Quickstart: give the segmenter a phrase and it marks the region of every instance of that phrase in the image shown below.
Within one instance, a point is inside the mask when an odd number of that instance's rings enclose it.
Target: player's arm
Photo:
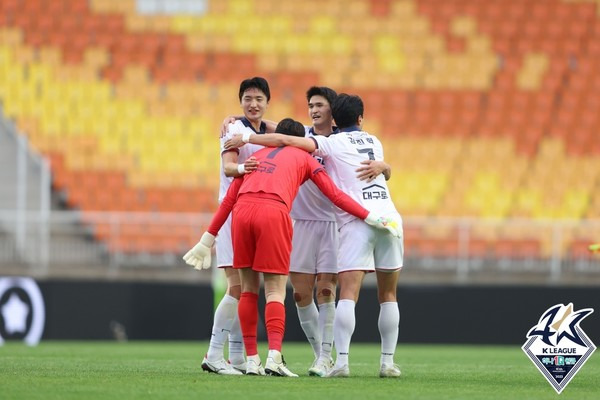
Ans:
[[[217,211],[214,215],[208,228],[207,232],[214,236],[216,236],[223,225],[227,219],[235,203],[240,188],[243,181],[243,177],[239,177],[234,179],[228,189],[226,194]]]
[[[312,138],[297,137],[275,133],[267,135],[260,135],[252,134],[236,135],[227,141],[225,143],[225,149],[231,149],[240,147],[246,143],[250,143],[260,145],[267,147],[272,147],[291,146],[299,148],[308,152],[314,152],[317,148],[316,142]]]
[[[370,160],[366,160],[361,162],[362,166],[356,170],[357,174],[357,178],[361,180],[365,180],[369,182],[373,181],[378,175],[383,173],[386,181],[390,179],[391,175],[391,166],[384,161]]]
[[[363,207],[349,196],[338,188],[322,167],[314,169],[310,177],[310,178],[323,193],[327,197],[338,207],[347,212],[363,220],[367,218],[369,211]]]
[[[211,264],[211,249],[218,233],[230,214],[237,197],[240,188],[244,178],[235,178],[231,184],[226,195],[212,219],[210,225],[197,244],[183,256],[184,261],[188,264],[199,270],[209,268]]]
[[[317,186],[336,206],[349,213],[363,220],[368,224],[380,229],[386,229],[396,237],[401,237],[402,233],[399,229],[399,224],[391,218],[382,217],[370,212],[337,187],[325,171],[312,157],[310,161],[318,165],[313,168],[310,178]]]
[[[258,162],[255,157],[251,156],[243,163],[238,164],[238,154],[236,150],[227,151],[222,154],[223,166],[224,172],[227,177],[239,177],[247,173],[254,171],[258,167]]]
[[[276,129],[278,122],[263,119],[262,121],[265,123],[266,127],[266,132],[269,133],[274,133]]]

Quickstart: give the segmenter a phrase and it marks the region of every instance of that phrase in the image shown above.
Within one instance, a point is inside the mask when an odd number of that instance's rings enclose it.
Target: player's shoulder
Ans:
[[[231,136],[242,133],[245,127],[242,121],[240,120],[236,120],[236,121],[229,123],[227,129],[227,136],[231,137]]]
[[[238,120],[236,120],[233,124],[234,129],[239,130],[237,131],[242,132],[246,130],[253,130],[248,124],[247,122],[242,119]]]
[[[305,133],[305,137],[310,137],[314,136],[314,132],[311,126],[304,125]]]
[[[373,134],[366,131],[360,130],[362,131],[356,131],[355,133],[359,136],[363,137],[364,138],[371,139],[371,140],[376,142],[380,142],[380,141],[377,136]]]

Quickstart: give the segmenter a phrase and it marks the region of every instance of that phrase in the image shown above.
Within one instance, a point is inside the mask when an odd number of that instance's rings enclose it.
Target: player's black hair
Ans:
[[[239,100],[241,101],[244,92],[249,89],[254,88],[258,89],[264,93],[268,101],[270,101],[270,89],[267,80],[261,77],[255,77],[246,79],[241,82],[239,90]]]
[[[306,93],[307,103],[314,96],[318,95],[324,97],[328,101],[330,106],[332,105],[338,94],[332,89],[328,87],[320,86],[311,86]]]
[[[341,93],[336,98],[332,106],[332,115],[338,128],[343,129],[357,124],[359,117],[364,115],[364,105],[362,99],[356,95],[350,95],[345,93]]]
[[[291,118],[285,118],[279,122],[274,132],[291,136],[304,137],[305,135],[305,128],[300,122],[296,121]]]

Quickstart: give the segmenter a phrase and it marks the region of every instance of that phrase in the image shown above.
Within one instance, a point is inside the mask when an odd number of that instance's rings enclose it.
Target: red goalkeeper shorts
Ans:
[[[272,195],[250,194],[244,194],[238,198],[233,209],[232,230],[232,239],[234,255],[233,260],[233,268],[251,268],[258,272],[286,275],[289,273],[289,268],[293,229],[289,211],[285,204]]]

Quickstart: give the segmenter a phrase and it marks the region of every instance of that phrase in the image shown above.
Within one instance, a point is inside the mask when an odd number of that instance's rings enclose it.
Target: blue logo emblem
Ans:
[[[522,348],[525,353],[544,376],[559,395],[595,350],[595,346],[583,331],[579,325],[582,320],[594,311],[590,308],[573,311],[573,303],[567,305],[561,304],[554,305],[544,312],[536,325],[527,334],[528,339]]]

